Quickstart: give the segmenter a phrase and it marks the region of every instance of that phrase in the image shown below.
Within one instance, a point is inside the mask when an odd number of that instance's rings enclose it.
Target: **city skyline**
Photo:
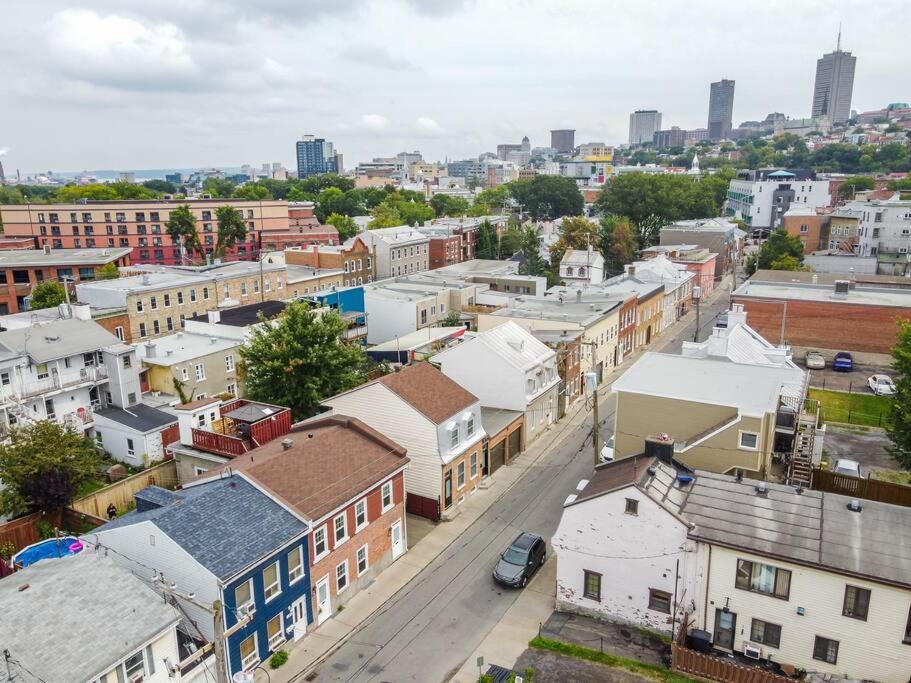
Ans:
[[[896,1],[863,8],[838,1],[814,7],[780,5],[790,21],[777,22],[775,4],[764,3],[753,33],[763,36],[762,49],[751,49],[741,34],[718,32],[710,27],[728,25],[743,8],[694,2],[692,18],[654,29],[666,9],[659,3],[612,7],[593,17],[588,5],[569,3],[558,11],[547,3],[421,2],[318,4],[293,9],[274,1],[256,4],[167,1],[128,11],[107,0],[86,0],[78,10],[55,0],[40,4],[12,3],[0,33],[0,56],[8,72],[7,105],[0,113],[0,149],[8,178],[20,171],[226,166],[277,160],[294,169],[294,142],[308,132],[335,142],[349,168],[359,161],[419,148],[428,159],[473,157],[528,134],[532,147],[548,145],[550,129],[575,128],[577,143],[595,141],[618,145],[628,139],[629,112],[652,107],[663,113],[662,127],[704,128],[707,85],[724,77],[738,82],[733,125],[780,110],[792,117],[808,116],[817,58],[833,48],[823,37],[836,35],[839,19],[844,22],[842,48],[859,57],[852,107],[863,112],[909,96],[896,88],[896,74],[907,70],[900,27],[911,20],[911,7]],[[578,39],[579,26],[597,35],[609,23],[618,38],[594,61]],[[303,28],[331,33],[338,48],[316,50],[297,34]],[[506,43],[498,28],[505,20],[526,38]],[[767,69],[785,64],[787,77],[771,89]],[[634,38],[649,35],[650,46]]]

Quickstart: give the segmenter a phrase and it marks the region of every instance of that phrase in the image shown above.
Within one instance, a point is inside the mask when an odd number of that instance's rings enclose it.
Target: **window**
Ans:
[[[341,593],[348,585],[348,569],[347,560],[336,566],[336,573],[337,593]]]
[[[253,607],[254,601],[252,583],[252,579],[249,579],[235,588],[235,607],[238,613],[243,613]]]
[[[772,624],[758,619],[752,619],[751,633],[750,640],[756,643],[778,648],[780,645],[781,625]]]
[[[344,513],[334,518],[333,523],[335,546],[339,545],[347,539],[347,522],[346,515]]]
[[[586,598],[600,601],[601,595],[601,583],[602,575],[599,573],[587,570],[583,570],[584,576],[583,596]]]
[[[670,614],[671,612],[671,594],[665,591],[649,588],[649,597],[648,608],[652,610]]]
[[[178,305],[182,305],[184,303],[184,299],[183,292],[178,290],[177,295],[177,301]]]
[[[314,560],[316,560],[328,553],[328,547],[326,535],[326,526],[324,525],[313,533],[314,553]]]
[[[231,396],[235,397],[237,396],[236,385],[235,383],[230,383],[226,385],[226,393],[230,394]]]
[[[868,614],[871,591],[857,586],[847,585],[846,587],[843,606],[843,615],[849,617],[866,621]]]
[[[359,530],[367,524],[367,513],[366,500],[362,499],[355,504],[355,518],[356,530]]]
[[[153,319],[153,334],[157,334],[156,335],[160,333],[160,324],[159,320],[155,319],[154,321]]]
[[[816,636],[814,645],[813,658],[831,664],[836,664],[839,645],[838,641],[819,636]]]
[[[205,380],[205,368],[203,364],[195,364],[195,372],[196,380],[199,381]]]
[[[638,500],[634,499],[627,498],[625,501],[625,514],[638,515]]]
[[[457,488],[462,489],[465,485],[465,461],[458,462],[457,471]]]
[[[243,296],[247,296],[248,294],[247,285],[246,281],[242,281],[241,284],[241,295]]]
[[[181,373],[182,381],[188,381],[189,377],[189,373],[187,368],[181,368]]]
[[[142,681],[146,673],[144,661],[144,650],[140,650],[126,659],[122,665],[123,669],[123,673],[127,681]]]
[[[241,667],[245,670],[251,670],[259,661],[256,645],[256,635],[255,633],[240,643],[240,647]]]
[[[292,584],[299,580],[303,577],[303,555],[302,548],[298,547],[288,553],[287,557],[288,567],[289,584]]]
[[[738,559],[735,586],[739,589],[761,593],[787,600],[789,595],[791,572],[777,567],[747,560]]]
[[[368,546],[365,545],[358,549],[356,557],[358,576],[361,576],[368,568]]]
[[[136,311],[139,312],[143,312],[144,308],[143,306],[143,302],[141,299],[137,299],[136,302]]]
[[[168,332],[172,332],[174,328],[173,321],[172,317],[168,316],[166,319],[166,328]]]
[[[451,448],[455,448],[459,443],[459,431],[457,426],[450,427],[450,444]]]
[[[157,297],[155,296],[151,296],[150,299],[150,309],[153,310],[157,310],[158,306],[157,305]]]
[[[204,287],[202,291],[203,291],[203,299],[208,301],[209,297],[209,291],[208,287]]]
[[[270,651],[276,650],[285,640],[284,636],[283,619],[281,612],[267,622],[267,631],[268,647]]]
[[[189,291],[189,297],[191,302],[195,302],[197,301],[196,290],[191,288]]]
[[[144,337],[147,336],[147,330],[146,325],[144,322],[140,322],[139,327],[139,333],[140,337]]]
[[[808,233],[808,225],[806,224],[801,224],[800,227],[800,233],[804,234]]]
[[[740,431],[739,436],[739,448],[743,449],[754,450],[758,449],[758,434],[753,432]]]
[[[253,283],[253,289],[254,293],[259,293],[260,291],[260,284],[259,280],[254,280]]]
[[[195,477],[196,476],[198,476],[207,472],[209,470],[206,468],[204,468],[197,466],[194,465],[193,469]]]
[[[473,414],[468,417],[466,421],[466,436],[469,437],[473,435],[475,427],[474,416]]]
[[[232,354],[225,357],[225,362],[226,372],[233,372],[235,369],[235,358]]]
[[[385,512],[393,506],[393,494],[392,481],[383,484],[381,491],[382,511]]]
[[[477,466],[478,456],[477,452],[473,452],[470,457],[470,478],[475,479],[477,476]]]
[[[38,379],[45,379],[49,377],[49,371],[47,363],[41,363],[36,365],[36,371]]]
[[[275,563],[267,567],[263,572],[264,594],[265,600],[269,601],[281,592],[279,569],[279,562]]]
[[[167,293],[163,295],[163,302],[165,307],[170,307],[171,305],[171,301],[170,294]]]

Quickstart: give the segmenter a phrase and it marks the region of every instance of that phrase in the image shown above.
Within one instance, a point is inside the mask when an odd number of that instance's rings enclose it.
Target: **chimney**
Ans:
[[[747,316],[743,304],[732,304],[727,317],[728,322],[727,329],[729,330],[738,325],[745,324]]]
[[[635,277],[636,268],[634,264],[625,264],[625,273],[627,277]]]
[[[285,452],[286,451],[291,449],[293,445],[293,440],[289,438],[286,438],[281,441],[282,448]]]
[[[661,434],[650,436],[645,439],[645,453],[646,457],[657,457],[659,461],[665,464],[671,465],[674,453],[674,441],[666,434]]]
[[[156,358],[156,345],[152,342],[145,343],[146,355],[147,358]]]
[[[834,298],[839,299],[847,299],[851,283],[849,280],[836,280],[834,284]]]
[[[712,357],[726,357],[728,341],[727,335],[729,328],[722,328],[714,327],[711,335],[707,341],[707,356]]]
[[[50,255],[51,253],[51,249],[50,245],[45,244],[44,247],[44,254],[46,255]]]
[[[207,311],[208,322],[211,324],[216,324],[220,322],[220,311],[216,309]]]
[[[814,273],[811,278],[811,282],[813,285],[817,285],[818,283],[818,275],[815,273]]]

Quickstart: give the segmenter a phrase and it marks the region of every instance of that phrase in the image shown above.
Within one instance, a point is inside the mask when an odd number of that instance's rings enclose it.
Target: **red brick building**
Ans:
[[[461,235],[441,235],[431,234],[430,238],[429,253],[429,266],[431,270],[459,263],[461,260]]]

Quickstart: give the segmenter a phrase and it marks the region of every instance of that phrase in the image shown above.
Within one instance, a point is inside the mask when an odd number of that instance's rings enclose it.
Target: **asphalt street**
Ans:
[[[574,491],[579,481],[590,476],[593,458],[589,422],[570,428],[568,420],[551,428],[565,431],[554,452],[531,468],[466,531],[364,624],[343,646],[318,667],[315,681],[376,682],[419,681],[423,683],[448,680],[462,665],[518,597],[518,591],[502,588],[493,583],[490,573],[501,552],[521,530],[538,533],[549,541],[559,522],[565,498]],[[713,321],[726,306],[728,298],[726,292],[712,305],[702,306],[699,339],[704,339],[710,332]],[[695,315],[689,325],[673,337],[655,345],[655,350],[677,352],[684,340],[692,340],[695,327]],[[602,439],[610,435],[613,427],[613,408],[610,399],[602,399],[601,422]]]

